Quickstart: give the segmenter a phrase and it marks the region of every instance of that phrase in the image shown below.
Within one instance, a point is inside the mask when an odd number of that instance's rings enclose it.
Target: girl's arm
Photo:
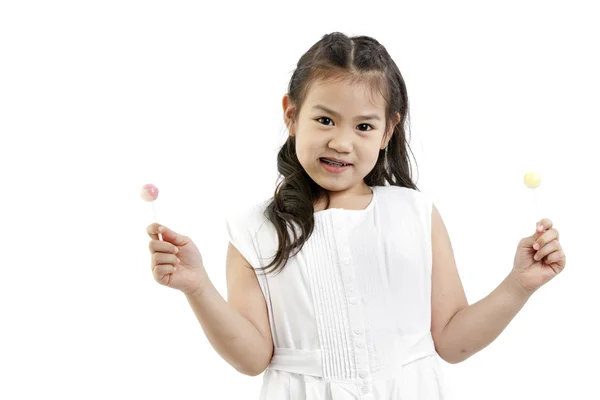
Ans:
[[[237,370],[245,375],[256,376],[263,372],[270,362],[273,352],[273,344],[267,310],[265,301],[254,271],[250,268],[248,262],[230,242],[227,253],[227,276],[228,302],[223,298],[210,281],[200,292],[193,295],[186,295],[189,302],[210,343],[220,356]]]
[[[476,303],[469,306],[457,270],[449,237],[446,228],[438,211],[434,205],[432,213],[432,253],[433,258],[432,283],[432,325],[431,330],[436,349],[441,358],[447,362],[455,364],[463,361],[484,348],[494,341],[526,303],[531,293],[525,291],[514,278],[512,273],[488,296]]]

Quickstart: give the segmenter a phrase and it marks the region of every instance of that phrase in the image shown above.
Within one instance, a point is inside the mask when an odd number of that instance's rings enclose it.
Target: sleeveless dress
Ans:
[[[273,358],[265,371],[259,400],[438,400],[444,398],[444,387],[440,365],[431,334],[431,222],[432,202],[429,196],[413,189],[395,186],[374,186],[372,200],[364,210],[328,209],[314,213],[315,225],[313,233],[299,253],[289,259],[282,272],[266,274],[255,268],[267,265],[277,250],[278,241],[275,229],[263,214],[267,201],[231,215],[226,221],[227,233],[230,241],[254,268],[267,305],[274,346]]]

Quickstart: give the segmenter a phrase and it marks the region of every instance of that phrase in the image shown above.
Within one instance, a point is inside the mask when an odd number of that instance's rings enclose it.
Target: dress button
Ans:
[[[350,304],[356,304],[356,299],[354,298],[350,298],[349,301]]]
[[[365,378],[369,375],[368,374],[366,371],[362,371],[361,373],[360,371],[360,377],[364,379]]]
[[[349,264],[350,260],[349,257],[344,257],[342,260],[343,263],[345,264]]]
[[[369,388],[368,386],[364,386],[362,389],[362,391],[365,395],[366,394],[369,392]]]
[[[362,348],[364,344],[362,343],[364,342],[360,341],[356,343],[356,345],[358,348]]]
[[[356,330],[355,328],[355,334],[360,335],[361,334],[361,330],[357,328]]]

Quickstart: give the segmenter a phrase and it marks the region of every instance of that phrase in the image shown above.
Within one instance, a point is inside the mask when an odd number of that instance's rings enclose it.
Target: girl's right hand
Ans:
[[[198,249],[191,239],[156,223],[147,226],[147,232],[151,239],[149,246],[151,254],[151,266],[154,278],[158,283],[181,291],[187,295],[201,293],[209,282],[208,276],[203,264],[201,255]],[[158,238],[159,228],[164,229],[160,231],[163,241]]]

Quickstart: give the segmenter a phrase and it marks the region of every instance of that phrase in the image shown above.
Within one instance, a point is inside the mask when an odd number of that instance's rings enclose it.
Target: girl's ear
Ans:
[[[287,93],[283,96],[282,104],[284,115],[284,121],[290,133],[290,136],[295,136],[295,131],[294,133],[292,122],[295,112],[295,108],[291,102]]]
[[[394,130],[396,126],[400,121],[401,117],[399,113],[396,113],[395,117],[393,119],[391,124],[385,134],[383,138],[381,146],[381,150],[384,150],[387,146],[393,135]]]

